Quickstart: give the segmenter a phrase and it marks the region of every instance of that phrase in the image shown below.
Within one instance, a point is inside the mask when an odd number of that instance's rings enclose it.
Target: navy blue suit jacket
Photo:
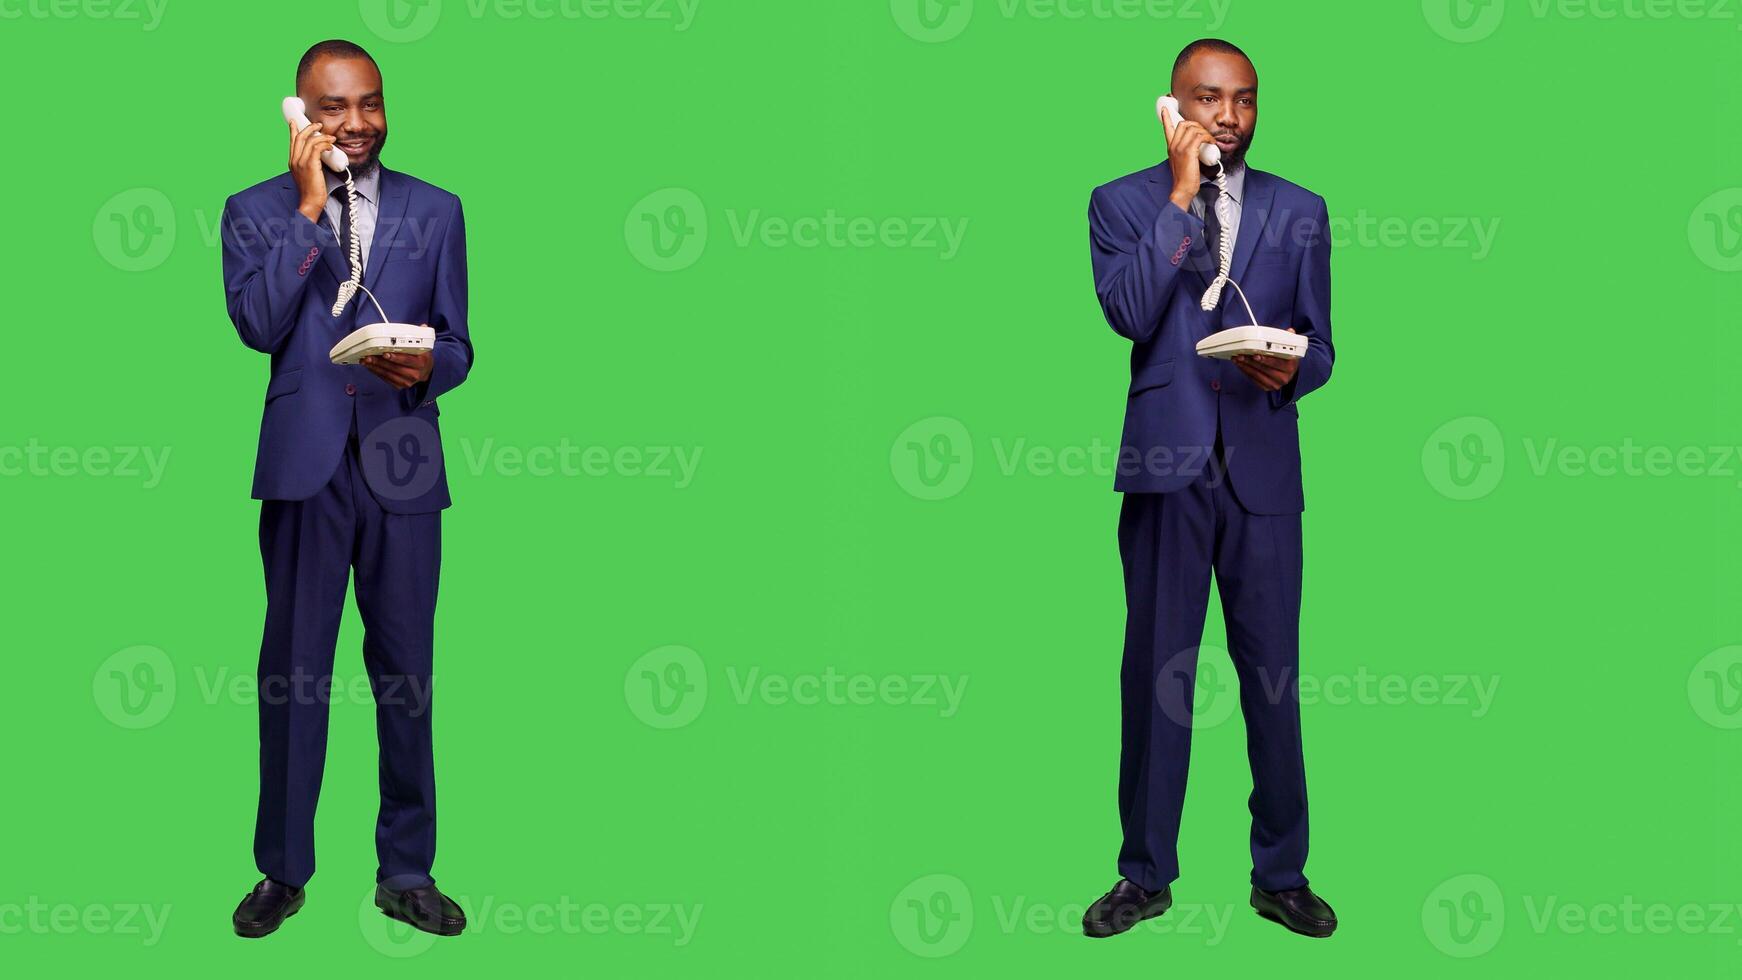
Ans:
[[[1167,493],[1185,486],[1206,469],[1219,426],[1227,456],[1227,476],[1240,503],[1253,513],[1278,514],[1304,511],[1298,436],[1298,400],[1328,381],[1332,370],[1328,220],[1324,199],[1275,175],[1248,168],[1231,275],[1244,290],[1260,325],[1294,329],[1311,341],[1291,383],[1275,393],[1261,390],[1231,363],[1196,356],[1195,343],[1213,332],[1251,322],[1232,285],[1224,288],[1218,309],[1204,312],[1199,303],[1217,268],[1205,242],[1205,222],[1169,201],[1173,175],[1165,162],[1095,188],[1088,209],[1095,290],[1108,324],[1132,342],[1131,373],[1115,490]]]
[[[373,303],[360,291],[337,319],[329,312],[340,282],[348,278],[346,251],[325,219],[317,225],[297,211],[300,195],[289,172],[239,192],[226,200],[222,221],[223,271],[229,315],[244,345],[272,356],[251,491],[256,499],[305,500],[325,486],[336,470],[350,434],[354,404],[359,437],[396,418],[420,419],[428,428],[412,424],[412,432],[428,435],[417,449],[438,469],[434,483],[408,500],[400,488],[376,485],[380,468],[363,468],[382,508],[395,513],[422,513],[450,506],[437,424],[438,397],[464,382],[474,358],[468,330],[468,288],[463,216],[459,197],[420,180],[382,167],[378,216],[363,281],[393,321],[432,326],[437,334],[431,378],[405,389],[395,389],[361,365],[337,366],[328,359],[329,349],[354,328],[381,320]]]

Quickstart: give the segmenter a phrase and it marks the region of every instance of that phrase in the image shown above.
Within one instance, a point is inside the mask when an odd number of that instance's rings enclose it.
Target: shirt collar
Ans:
[[[1229,170],[1227,177],[1228,192],[1236,203],[1243,203],[1244,191],[1244,183],[1247,171],[1245,164],[1241,164]],[[1214,177],[1206,175],[1203,179],[1203,184],[1215,184]]]
[[[379,207],[379,188],[381,169],[378,163],[367,176],[353,178],[353,183],[359,196],[371,204]],[[323,166],[323,170],[329,197],[336,188],[343,186],[344,176]]]

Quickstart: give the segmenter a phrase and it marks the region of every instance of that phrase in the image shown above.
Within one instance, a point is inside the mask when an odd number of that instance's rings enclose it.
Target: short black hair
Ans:
[[[341,39],[329,39],[317,43],[309,48],[302,56],[298,63],[295,79],[298,88],[317,59],[324,56],[347,58],[361,58],[369,61],[379,74],[379,66],[367,51],[353,42]]]
[[[1254,64],[1242,49],[1230,42],[1219,38],[1200,38],[1185,46],[1177,57],[1172,70],[1173,75],[1177,75],[1195,54],[1201,51],[1210,51],[1238,56]]]

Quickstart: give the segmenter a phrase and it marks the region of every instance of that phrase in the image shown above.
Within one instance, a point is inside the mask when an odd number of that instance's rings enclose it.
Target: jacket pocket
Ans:
[[[299,389],[302,377],[303,369],[299,368],[273,376],[270,380],[265,393],[265,401],[269,402],[274,399],[283,395],[291,393]]]
[[[1175,364],[1174,358],[1139,369],[1134,373],[1128,395],[1134,396],[1144,391],[1165,386],[1173,380]]]

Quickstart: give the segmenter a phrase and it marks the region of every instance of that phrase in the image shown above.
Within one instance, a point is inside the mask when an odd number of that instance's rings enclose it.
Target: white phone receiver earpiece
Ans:
[[[311,124],[306,115],[304,102],[298,97],[292,96],[284,99],[282,105],[283,112],[286,122],[296,126],[298,132]],[[335,146],[321,154],[323,161],[328,168],[338,173],[343,173],[348,170],[349,164],[348,158],[344,151]]]
[[[1173,97],[1164,95],[1158,99],[1156,109],[1158,117],[1162,119],[1165,126],[1177,127],[1183,120],[1179,112],[1179,104]],[[1200,163],[1206,166],[1218,166],[1222,160],[1219,147],[1212,142],[1201,145],[1199,151]]]

